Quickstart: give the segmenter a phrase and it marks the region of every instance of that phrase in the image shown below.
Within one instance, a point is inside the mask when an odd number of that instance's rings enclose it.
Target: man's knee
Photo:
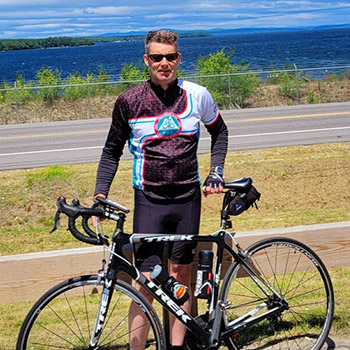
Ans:
[[[175,263],[171,261],[169,261],[169,274],[173,275],[178,281],[186,282],[187,281],[189,282],[191,279],[192,264],[185,264],[187,265],[179,264]]]

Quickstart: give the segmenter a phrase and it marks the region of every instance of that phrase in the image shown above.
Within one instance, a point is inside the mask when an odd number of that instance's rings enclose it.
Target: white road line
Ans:
[[[304,130],[286,131],[266,133],[249,134],[241,135],[233,135],[229,136],[230,139],[233,138],[251,137],[262,136],[280,135],[287,134],[292,134],[312,132],[330,131],[350,129],[350,126],[346,127],[338,127],[332,128],[314,129]],[[82,147],[78,148],[58,149],[48,150],[32,151],[0,154],[0,156],[11,156],[31,154],[49,153],[54,152],[63,152],[76,151],[98,149],[102,149],[103,146],[95,146],[93,147]],[[200,140],[211,140],[210,136],[205,138],[201,138]]]
[[[58,149],[49,150],[31,151],[24,152],[8,153],[0,154],[0,156],[14,156],[18,155],[35,154],[45,153],[60,152],[76,151],[92,149],[102,149],[103,146],[95,146],[93,147],[86,147],[76,148]]]
[[[265,136],[278,135],[289,134],[300,133],[315,132],[328,131],[339,130],[350,129],[350,125],[349,127],[340,127],[332,128],[316,129],[302,130],[290,131],[280,132],[262,133],[254,134],[236,135],[232,135],[228,137],[230,138],[235,138],[248,137]],[[209,140],[212,138],[208,137],[206,138],[201,138],[201,140]]]

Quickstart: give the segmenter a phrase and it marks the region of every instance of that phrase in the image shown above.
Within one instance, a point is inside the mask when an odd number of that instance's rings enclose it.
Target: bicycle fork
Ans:
[[[89,347],[90,350],[98,349],[97,345],[102,332],[109,306],[112,297],[114,286],[116,279],[116,274],[114,270],[109,270],[106,277],[104,281],[104,287],[102,292],[98,311],[93,332],[91,336]]]

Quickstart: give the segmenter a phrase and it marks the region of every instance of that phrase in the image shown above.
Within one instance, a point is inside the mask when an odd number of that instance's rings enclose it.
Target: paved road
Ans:
[[[350,103],[334,103],[330,104],[251,109],[228,111],[221,112],[229,128],[230,133],[229,150],[238,150],[288,146],[295,145],[307,145],[321,143],[350,141]],[[0,126],[0,170],[37,167],[55,164],[94,162],[98,161],[109,127],[110,119],[102,119],[62,122]],[[203,127],[199,149],[199,153],[207,153],[210,148],[210,137]],[[131,157],[127,150],[124,154],[124,160]]]

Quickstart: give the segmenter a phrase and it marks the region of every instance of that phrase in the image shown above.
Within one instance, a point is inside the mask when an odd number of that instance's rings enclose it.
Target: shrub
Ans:
[[[92,85],[91,88],[91,92],[93,96],[105,96],[112,92],[110,91],[112,90],[111,85],[109,82],[111,81],[111,77],[108,73],[103,67],[104,66],[100,66],[98,70],[98,73],[96,77],[94,76],[92,80],[94,83],[98,83],[96,85]]]
[[[60,92],[60,88],[57,86],[61,83],[60,73],[58,69],[52,70],[48,68],[43,68],[37,72],[36,76],[38,80],[38,85],[39,87],[38,94],[41,99],[46,102],[51,103],[59,98]]]
[[[279,70],[275,69],[273,65],[271,65],[273,72],[268,75],[268,83],[273,84],[280,84],[279,92],[281,96],[288,97],[295,100],[299,97],[300,93],[300,89],[305,85],[305,80],[307,79],[306,74],[302,71],[297,71],[296,68],[287,63],[285,65],[285,70]]]
[[[15,84],[16,82],[16,86],[15,95],[16,93],[15,99],[17,103],[22,103],[27,101],[32,100],[34,95],[32,87],[33,87],[33,83],[29,82],[30,83],[26,83],[24,78],[21,74],[17,74],[16,77]]]
[[[122,68],[120,79],[120,83],[121,81],[123,83],[122,88],[124,90],[139,84],[141,80],[147,80],[149,77],[149,68],[147,67],[142,67],[141,63],[137,64],[139,65],[134,65],[131,61],[130,63],[125,63]]]
[[[0,92],[0,103],[14,103],[18,104],[26,102],[34,98],[34,93],[32,88],[34,83],[26,83],[24,77],[20,74],[16,74],[15,84],[9,85],[5,80],[2,84],[1,89],[5,89]]]
[[[222,108],[229,107],[233,105],[237,107],[244,107],[245,100],[251,96],[260,84],[260,80],[258,76],[249,70],[249,64],[232,65],[230,62],[234,53],[233,48],[229,53],[225,53],[224,49],[223,49],[215,53],[210,54],[208,58],[200,57],[196,66],[195,67],[201,76],[222,74],[222,76],[210,77],[204,77],[197,80],[198,83],[207,87],[218,105]]]
[[[76,99],[85,98],[88,96],[88,85],[87,85],[89,78],[85,79],[81,77],[79,73],[75,73],[77,74],[73,74],[69,75],[65,82],[65,84],[70,85],[65,88],[64,98],[74,100]]]

